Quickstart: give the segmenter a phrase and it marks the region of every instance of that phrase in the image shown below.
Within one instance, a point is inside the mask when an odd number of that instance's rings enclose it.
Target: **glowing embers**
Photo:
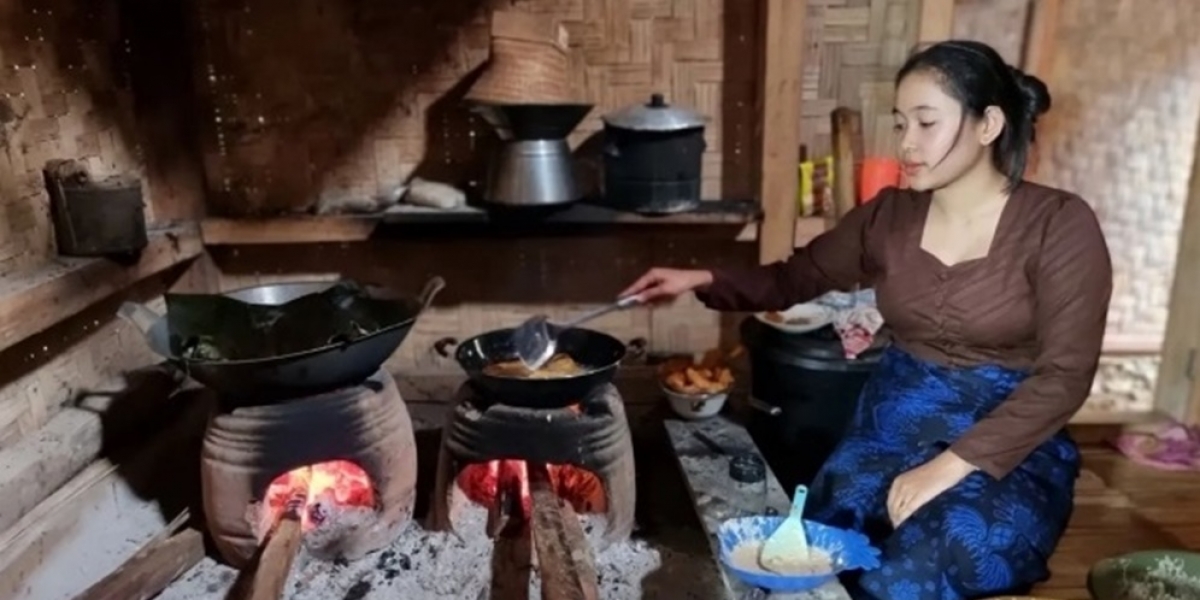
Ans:
[[[527,464],[524,460],[502,459],[468,465],[457,476],[456,483],[468,499],[481,506],[490,507],[497,502],[502,490],[518,490],[522,518],[528,519],[532,514],[532,499],[530,491]],[[607,512],[607,495],[600,477],[584,469],[569,465],[546,465],[551,487],[557,497],[569,503],[578,514],[597,513],[602,514]]]
[[[539,483],[544,473],[548,493],[568,503],[576,514],[594,513],[604,525],[600,548],[627,539],[633,527],[636,494],[633,452],[623,402],[615,386],[603,386],[576,405],[559,408],[532,408],[485,401],[475,395],[469,384],[463,384],[444,425],[429,519],[431,530],[457,530],[455,521],[465,522],[472,505],[511,516],[518,511],[524,521],[531,515],[530,473],[536,468]]]
[[[278,476],[268,487],[260,510],[255,534],[261,540],[291,503],[302,503],[297,512],[301,515],[302,530],[307,533],[328,523],[346,519],[360,521],[374,516],[376,509],[375,494],[368,474],[360,467],[352,462],[344,460],[335,460],[298,468]]]
[[[236,408],[214,414],[205,433],[201,458],[201,474],[205,519],[217,550],[228,564],[238,569],[247,565],[289,501],[300,504],[297,509],[303,528],[303,545],[309,555],[322,560],[353,559],[392,543],[411,519],[416,493],[416,444],[407,408],[391,376],[381,370],[358,386],[279,404]]]

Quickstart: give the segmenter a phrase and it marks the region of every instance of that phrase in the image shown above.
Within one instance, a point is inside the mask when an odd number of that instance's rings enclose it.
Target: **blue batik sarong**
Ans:
[[[1040,446],[1016,469],[999,481],[979,470],[918,510],[893,531],[885,504],[893,478],[935,457],[1009,396],[1028,374],[994,365],[959,368],[937,365],[894,348],[887,350],[861,394],[856,414],[845,436],[815,478],[809,492],[810,519],[863,532],[882,550],[882,565],[878,569],[850,576],[845,582],[854,598],[881,600],[960,600],[1026,592],[1032,585],[1049,577],[1047,562],[1063,532],[1072,511],[1074,482],[1080,469],[1079,450],[1064,430]]]

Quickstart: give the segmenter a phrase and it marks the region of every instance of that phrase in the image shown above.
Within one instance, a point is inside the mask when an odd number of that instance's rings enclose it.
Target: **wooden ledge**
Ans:
[[[109,296],[170,268],[193,259],[203,252],[198,229],[192,224],[150,232],[147,246],[136,264],[124,266],[105,258],[57,258],[49,264],[30,273],[8,277],[0,286],[0,352],[78,313]]]
[[[278,244],[357,242],[369,239],[381,221],[381,216],[355,216],[331,215],[327,216],[286,216],[261,219],[207,218],[201,222],[201,236],[205,245]]]
[[[490,225],[494,224],[532,226],[578,225],[582,226],[633,225],[740,225],[757,222],[762,215],[756,203],[751,201],[730,200],[704,202],[699,209],[690,212],[658,216],[648,216],[619,211],[585,203],[580,203],[540,218],[501,217],[478,208],[442,210],[402,205],[379,214],[361,215],[300,215],[265,218],[207,218],[200,223],[203,242],[207,245],[241,245],[363,242],[383,232],[379,229],[412,226],[455,225]]]
[[[798,218],[795,225],[793,243],[796,248],[804,247],[815,237],[833,226],[834,221],[819,216],[817,217],[802,217]],[[758,240],[759,234],[759,224],[747,224],[738,235],[736,240],[740,242],[754,242]]]

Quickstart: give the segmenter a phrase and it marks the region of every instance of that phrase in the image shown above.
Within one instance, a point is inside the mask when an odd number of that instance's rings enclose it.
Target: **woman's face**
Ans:
[[[901,167],[910,188],[920,191],[942,188],[989,159],[989,146],[994,137],[989,130],[985,119],[974,119],[964,113],[962,104],[943,91],[936,74],[929,71],[916,71],[903,78],[897,87],[896,104],[893,112]]]

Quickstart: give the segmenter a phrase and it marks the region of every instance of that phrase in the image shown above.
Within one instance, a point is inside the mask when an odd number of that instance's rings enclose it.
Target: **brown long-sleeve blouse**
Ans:
[[[1080,197],[1060,190],[1025,182],[1014,189],[1001,214],[989,253],[985,257],[948,266],[920,247],[932,194],[891,188],[846,215],[839,224],[794,253],[788,260],[765,266],[714,271],[714,283],[697,295],[707,306],[721,311],[781,310],[833,290],[849,290],[856,284],[875,287],[878,306],[899,347],[922,358],[950,365],[1000,364],[1032,373],[1015,392],[949,448],[966,461],[999,479],[1019,465],[1035,448],[1065,426],[1087,398],[1098,364],[1112,287],[1111,257],[1094,212]]]

